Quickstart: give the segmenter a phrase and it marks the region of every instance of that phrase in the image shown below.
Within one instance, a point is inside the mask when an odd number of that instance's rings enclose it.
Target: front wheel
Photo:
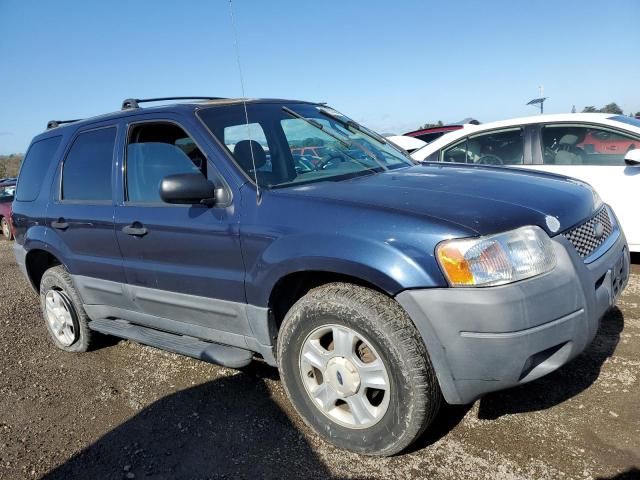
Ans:
[[[407,314],[394,300],[374,290],[350,284],[334,283],[314,289],[297,302],[286,315],[278,339],[278,358],[281,378],[293,405],[307,424],[328,441],[342,448],[365,454],[387,456],[400,452],[415,440],[433,420],[439,408],[441,397],[435,374],[422,340]]]

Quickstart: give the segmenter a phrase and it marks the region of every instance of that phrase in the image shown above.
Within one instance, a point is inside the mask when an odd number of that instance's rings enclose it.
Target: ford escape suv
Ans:
[[[20,172],[12,215],[17,262],[40,297],[45,325],[53,342],[64,351],[81,352],[90,348],[98,331],[234,368],[244,367],[257,357],[278,368],[284,386],[299,415],[321,436],[341,447],[368,454],[391,455],[408,446],[433,421],[442,399],[452,404],[470,403],[485,393],[529,382],[558,368],[583,351],[596,334],[601,317],[614,303],[628,280],[629,258],[627,243],[614,213],[587,184],[561,176],[487,166],[416,163],[377,134],[323,104],[283,100],[205,99],[140,108],[144,100],[126,99],[121,111],[85,120],[49,123],[47,130],[33,139]],[[301,154],[301,147],[318,146],[312,160]]]

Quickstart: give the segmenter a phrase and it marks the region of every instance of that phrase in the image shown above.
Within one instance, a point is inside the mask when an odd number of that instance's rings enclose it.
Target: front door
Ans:
[[[138,313],[136,321],[160,328],[193,335],[239,346],[244,346],[244,335],[250,334],[245,316],[244,267],[241,254],[236,207],[232,204],[209,207],[202,205],[179,205],[164,203],[159,194],[160,181],[166,176],[179,173],[198,172],[220,186],[225,185],[219,174],[184,128],[174,121],[154,120],[129,125],[125,153],[125,165],[122,186],[123,201],[116,207],[115,224],[116,236],[122,253],[130,295]]]

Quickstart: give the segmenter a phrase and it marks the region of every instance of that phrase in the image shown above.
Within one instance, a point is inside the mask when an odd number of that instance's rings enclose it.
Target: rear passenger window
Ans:
[[[29,149],[21,167],[16,194],[16,201],[32,201],[36,199],[40,191],[45,175],[44,175],[61,140],[61,136],[55,136],[33,143]]]
[[[551,165],[577,165],[600,166],[625,166],[624,158],[627,151],[640,148],[640,138],[630,136],[610,130],[583,125],[549,125],[545,126],[542,132],[544,159],[544,164]]]
[[[61,199],[67,201],[81,201],[90,202],[111,201],[112,197],[111,179],[112,165],[116,133],[116,127],[108,127],[81,133],[75,140],[63,164]]]

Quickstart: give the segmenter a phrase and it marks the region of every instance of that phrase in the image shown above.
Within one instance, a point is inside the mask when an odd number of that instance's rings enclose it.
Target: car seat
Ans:
[[[241,168],[253,179],[254,177],[254,161],[255,163],[255,174],[257,175],[259,184],[264,185],[268,185],[276,183],[274,174],[271,172],[259,170],[266,165],[267,161],[266,152],[260,143],[254,140],[243,140],[235,144],[233,152],[234,157]],[[252,156],[253,149],[253,158]]]

